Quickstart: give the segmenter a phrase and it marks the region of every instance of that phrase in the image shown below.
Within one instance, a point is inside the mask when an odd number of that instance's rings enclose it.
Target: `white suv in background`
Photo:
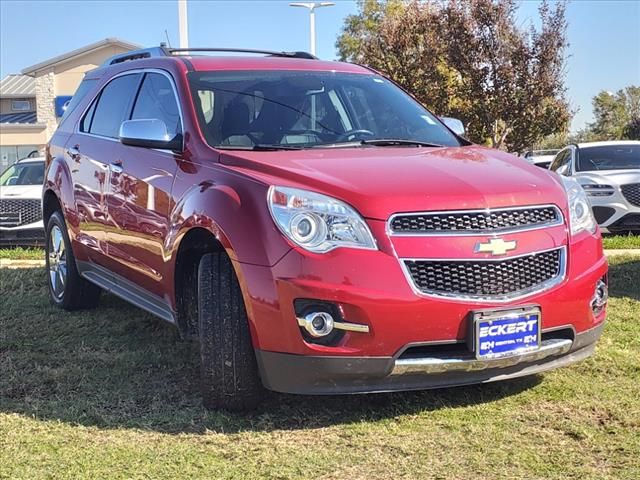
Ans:
[[[595,218],[602,229],[611,233],[632,231],[640,234],[640,141],[609,141],[605,142],[583,143],[567,146],[558,153],[549,168],[559,174],[575,177],[589,196]]]
[[[0,176],[0,245],[39,245],[44,243],[44,228],[42,220],[42,211],[41,202],[44,173],[44,158],[27,158],[18,161],[6,169]]]

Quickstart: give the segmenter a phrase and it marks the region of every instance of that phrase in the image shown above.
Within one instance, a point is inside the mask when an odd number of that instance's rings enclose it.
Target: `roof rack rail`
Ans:
[[[288,58],[309,59],[317,60],[317,57],[307,52],[301,51],[295,51],[289,52],[252,49],[228,48],[167,48],[163,43],[161,46],[131,51],[124,53],[115,55],[107,59],[101,66],[114,65],[128,61],[147,58],[180,55],[187,55],[191,53],[221,52],[257,54],[271,56]]]
[[[318,59],[317,57],[307,52],[301,51],[275,51],[255,49],[227,48],[171,48],[166,50],[171,54],[187,54],[191,52],[215,52],[240,53],[259,54],[271,56],[282,57],[306,59]]]
[[[162,56],[168,56],[169,54],[167,50],[163,45],[159,47],[155,47],[143,49],[135,50],[112,56],[105,60],[102,65],[103,66],[113,65],[127,61]]]

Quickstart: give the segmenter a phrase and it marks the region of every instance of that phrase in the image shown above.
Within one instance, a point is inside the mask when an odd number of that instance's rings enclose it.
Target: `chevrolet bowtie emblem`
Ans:
[[[475,252],[480,253],[489,253],[494,256],[505,255],[509,251],[514,250],[517,246],[517,241],[504,241],[503,239],[495,238],[485,243],[478,242],[475,248]]]

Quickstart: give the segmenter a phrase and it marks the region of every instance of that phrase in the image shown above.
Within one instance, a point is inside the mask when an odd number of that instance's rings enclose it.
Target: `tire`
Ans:
[[[101,289],[83,278],[79,275],[68,235],[66,224],[60,211],[56,211],[50,217],[45,230],[45,256],[49,297],[52,304],[69,311],[97,307]]]
[[[259,403],[264,391],[258,372],[247,316],[241,290],[230,259],[225,253],[209,253],[201,258],[198,271],[198,324],[201,358],[201,379],[203,403],[207,409],[225,409],[231,411],[247,411],[255,408]]]

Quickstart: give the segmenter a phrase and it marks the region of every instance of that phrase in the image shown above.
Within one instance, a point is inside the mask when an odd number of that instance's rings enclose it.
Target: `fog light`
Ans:
[[[298,318],[298,324],[302,327],[313,337],[323,337],[331,333],[334,327],[334,320],[331,314],[327,312],[311,312],[302,318]]]
[[[603,310],[607,303],[608,299],[608,287],[606,283],[602,279],[597,282],[594,294],[591,301],[591,307],[593,312],[596,316],[600,314]]]

